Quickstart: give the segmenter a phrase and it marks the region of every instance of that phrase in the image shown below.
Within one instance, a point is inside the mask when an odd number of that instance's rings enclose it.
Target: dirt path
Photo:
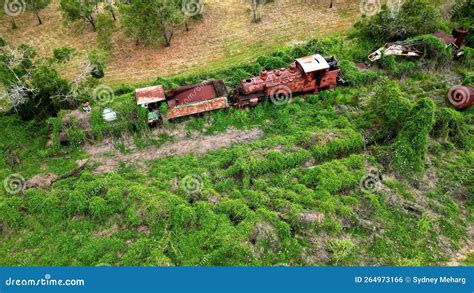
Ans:
[[[144,166],[147,161],[159,159],[164,157],[175,156],[180,156],[190,154],[199,155],[217,149],[228,147],[234,144],[243,143],[258,139],[263,135],[262,131],[258,129],[252,129],[250,130],[229,130],[223,133],[211,136],[199,135],[190,139],[184,139],[167,143],[158,148],[152,147],[137,151],[133,151],[128,154],[123,154],[111,144],[91,145],[85,147],[85,151],[91,156],[91,161],[99,164],[95,172],[102,173],[106,173],[115,170],[120,162],[131,163]]]
[[[452,259],[448,262],[447,261],[446,266],[463,266],[465,265],[464,262],[467,258],[469,255],[474,254],[474,248],[472,247],[468,248],[466,248],[462,250]]]

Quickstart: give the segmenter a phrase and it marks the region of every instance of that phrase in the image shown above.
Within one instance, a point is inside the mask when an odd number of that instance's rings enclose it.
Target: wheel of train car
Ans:
[[[272,89],[269,96],[271,102],[275,105],[279,106],[284,105],[289,103],[293,96],[293,93],[289,87],[283,85],[279,85]]]

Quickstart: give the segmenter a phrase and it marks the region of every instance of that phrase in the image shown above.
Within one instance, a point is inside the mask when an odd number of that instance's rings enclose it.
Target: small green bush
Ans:
[[[68,61],[76,52],[76,49],[67,47],[62,47],[64,48],[57,48],[53,50],[53,56],[55,60],[55,61],[60,63]]]
[[[91,215],[95,218],[99,220],[104,220],[111,214],[112,210],[104,198],[96,196],[93,196],[90,201],[89,206],[89,210]]]

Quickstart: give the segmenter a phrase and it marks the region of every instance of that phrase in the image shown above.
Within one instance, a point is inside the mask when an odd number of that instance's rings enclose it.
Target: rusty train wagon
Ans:
[[[137,105],[147,108],[149,111],[148,119],[150,125],[158,124],[161,114],[159,110],[162,103],[166,103],[168,111],[166,117],[161,117],[163,119],[172,120],[178,118],[221,109],[229,108],[228,97],[228,93],[225,85],[222,80],[215,80],[213,81],[207,81],[200,84],[189,85],[170,90],[165,93],[162,85],[138,89],[136,91],[136,99]]]
[[[317,54],[297,59],[291,64],[289,68],[284,68],[267,71],[262,71],[259,76],[249,78],[242,81],[239,88],[234,91],[233,101],[236,106],[241,107],[256,105],[266,97],[273,97],[278,95],[282,95],[288,97],[297,94],[310,93],[317,94],[322,90],[326,90],[336,85],[340,70],[337,66],[337,60],[333,57],[324,59],[321,55]]]
[[[233,95],[229,98],[225,84],[222,80],[207,81],[200,84],[189,85],[169,90],[165,92],[162,85],[138,89],[136,91],[136,99],[137,105],[149,109],[148,121],[151,125],[158,124],[161,119],[173,119],[227,108],[231,105],[241,107],[256,105],[267,97],[281,96],[290,97],[296,94],[302,94],[306,93],[317,94],[322,90],[330,89],[336,85],[341,70],[337,67],[337,60],[333,57],[324,59],[321,55],[317,54],[297,59],[289,67],[267,71],[263,71],[257,76],[242,80],[238,89],[234,90]],[[166,103],[168,111],[167,117],[161,117],[159,110],[162,103]]]

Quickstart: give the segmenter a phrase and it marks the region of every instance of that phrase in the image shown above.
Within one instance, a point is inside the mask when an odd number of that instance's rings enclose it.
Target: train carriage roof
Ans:
[[[163,86],[159,85],[158,86],[154,86],[145,88],[136,89],[136,97],[137,105],[146,105],[152,103],[154,103],[166,100],[165,94],[164,91]]]
[[[325,58],[318,54],[308,56],[297,59],[296,60],[297,64],[301,67],[304,72],[305,73],[309,73],[317,71],[329,69],[330,67]]]

